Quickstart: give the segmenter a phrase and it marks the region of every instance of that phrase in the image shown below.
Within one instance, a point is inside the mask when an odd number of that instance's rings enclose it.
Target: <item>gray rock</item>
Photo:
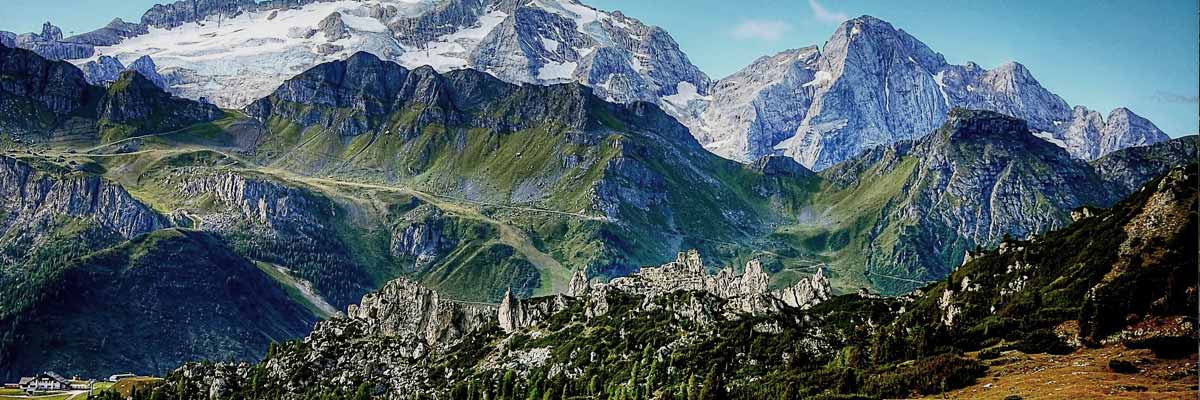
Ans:
[[[126,22],[119,18],[115,18],[109,24],[102,28],[89,32],[73,36],[66,39],[69,42],[87,44],[93,46],[111,46],[119,43],[126,39],[149,33],[147,27],[138,23],[132,23]]]
[[[50,60],[65,60],[85,58],[91,57],[94,53],[94,47],[89,44],[64,41],[61,29],[46,21],[40,33],[27,33],[13,36],[12,46],[31,50]]]
[[[1,207],[7,212],[6,216],[0,223],[7,230],[17,226],[25,234],[36,234],[58,217],[67,216],[89,219],[127,239],[156,230],[172,226],[167,218],[155,212],[148,206],[135,199],[119,185],[97,176],[88,174],[39,171],[23,161],[0,155],[0,199],[4,200]]]
[[[330,42],[337,41],[341,39],[348,38],[350,34],[348,29],[344,22],[340,13],[334,12],[329,15],[320,21],[317,28],[320,32],[324,34],[325,39]]]
[[[166,90],[169,86],[167,79],[160,75],[153,59],[147,55],[143,55],[130,64],[126,70],[135,71],[152,82],[161,89]]]
[[[348,306],[347,317],[365,323],[365,329],[373,335],[409,337],[418,338],[431,349],[443,349],[453,345],[464,336],[497,321],[497,306],[463,303],[442,298],[438,293],[417,283],[401,278],[390,282],[378,291],[364,296],[359,305]]]
[[[113,57],[105,55],[100,57],[96,60],[88,62],[81,66],[81,69],[90,84],[100,86],[105,86],[117,80],[121,74],[126,68],[120,61]]]

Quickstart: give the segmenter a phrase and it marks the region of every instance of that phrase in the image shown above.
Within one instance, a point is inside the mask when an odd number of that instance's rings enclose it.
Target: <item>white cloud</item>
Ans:
[[[846,13],[838,11],[832,11],[827,9],[816,0],[808,0],[809,5],[815,19],[820,22],[837,24],[845,21],[849,19]]]
[[[740,39],[756,39],[774,41],[782,38],[783,34],[792,29],[791,25],[785,22],[776,20],[746,20],[739,24],[733,31],[734,36]]]

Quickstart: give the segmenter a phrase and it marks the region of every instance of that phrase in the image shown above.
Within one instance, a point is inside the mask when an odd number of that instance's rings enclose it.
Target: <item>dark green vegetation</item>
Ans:
[[[898,299],[842,295],[806,311],[788,310],[763,316],[715,314],[712,320],[697,317],[697,304],[719,310],[721,301],[704,292],[675,292],[646,304],[641,296],[610,291],[605,314],[588,318],[588,300],[566,299],[568,306],[539,325],[507,335],[494,327],[474,332],[453,348],[432,357],[395,355],[411,338],[372,335],[358,320],[334,319],[307,339],[274,346],[263,363],[247,367],[230,364],[191,364],[171,374],[165,384],[145,394],[185,399],[202,398],[220,377],[220,398],[359,398],[382,396],[400,398],[509,399],[540,398],[673,399],[871,398],[931,395],[971,384],[987,370],[982,361],[1002,350],[1059,353],[1073,351],[1075,346],[1118,345],[1153,348],[1162,356],[1194,355],[1197,264],[1197,175],[1194,167],[1174,170],[1118,204],[1059,230],[1027,240],[1008,240],[997,250],[979,253],[945,280]],[[375,355],[347,370],[332,368],[340,359],[364,354]]]
[[[0,347],[0,358],[5,362],[1,377],[11,380],[21,372],[50,369],[70,374],[132,369],[159,374],[182,362],[203,358],[220,359],[253,359],[270,343],[294,338],[307,332],[315,321],[314,316],[287,297],[282,288],[247,261],[231,252],[220,240],[206,233],[183,230],[160,230],[106,249],[53,262],[55,248],[79,249],[79,239],[89,240],[95,233],[59,230],[50,240],[59,244],[44,247],[38,254],[46,260],[27,263],[41,288],[17,313],[0,314],[0,325],[6,336]],[[2,286],[6,294],[23,291],[29,283],[6,281]]]

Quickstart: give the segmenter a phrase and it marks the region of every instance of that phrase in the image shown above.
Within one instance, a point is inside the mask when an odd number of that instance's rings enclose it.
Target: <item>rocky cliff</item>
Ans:
[[[119,185],[98,176],[86,173],[66,171],[44,171],[36,169],[27,163],[9,156],[0,156],[0,196],[4,201],[5,216],[2,223],[5,231],[15,230],[22,235],[38,233],[41,229],[55,222],[57,218],[67,216],[91,220],[127,239],[159,229],[171,226],[167,219],[133,197]]]
[[[48,59],[55,60],[67,60],[89,58],[95,53],[92,45],[82,42],[77,42],[64,38],[61,29],[49,22],[45,22],[40,33],[15,34],[8,32],[0,32],[0,37],[7,37],[2,44],[9,47],[17,47],[31,50]]]

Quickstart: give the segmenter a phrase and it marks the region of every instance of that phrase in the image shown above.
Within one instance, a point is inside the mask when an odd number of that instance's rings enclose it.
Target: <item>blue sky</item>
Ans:
[[[715,79],[736,71],[758,57],[789,48],[823,44],[841,19],[866,14],[881,18],[914,35],[954,63],[974,62],[989,68],[1011,60],[1025,63],[1043,85],[1073,105],[1080,104],[1104,113],[1122,105],[1147,118],[1174,137],[1200,131],[1200,64],[1200,28],[1196,22],[1200,11],[1195,0],[1118,1],[1114,0],[994,1],[960,1],[782,0],[583,0],[589,4],[605,10],[620,10],[647,23],[660,26],[672,34],[694,63]],[[40,23],[50,18],[66,32],[81,32],[100,27],[116,16],[134,22],[155,0],[0,0],[5,11],[0,14],[0,29],[24,32],[40,29]]]

